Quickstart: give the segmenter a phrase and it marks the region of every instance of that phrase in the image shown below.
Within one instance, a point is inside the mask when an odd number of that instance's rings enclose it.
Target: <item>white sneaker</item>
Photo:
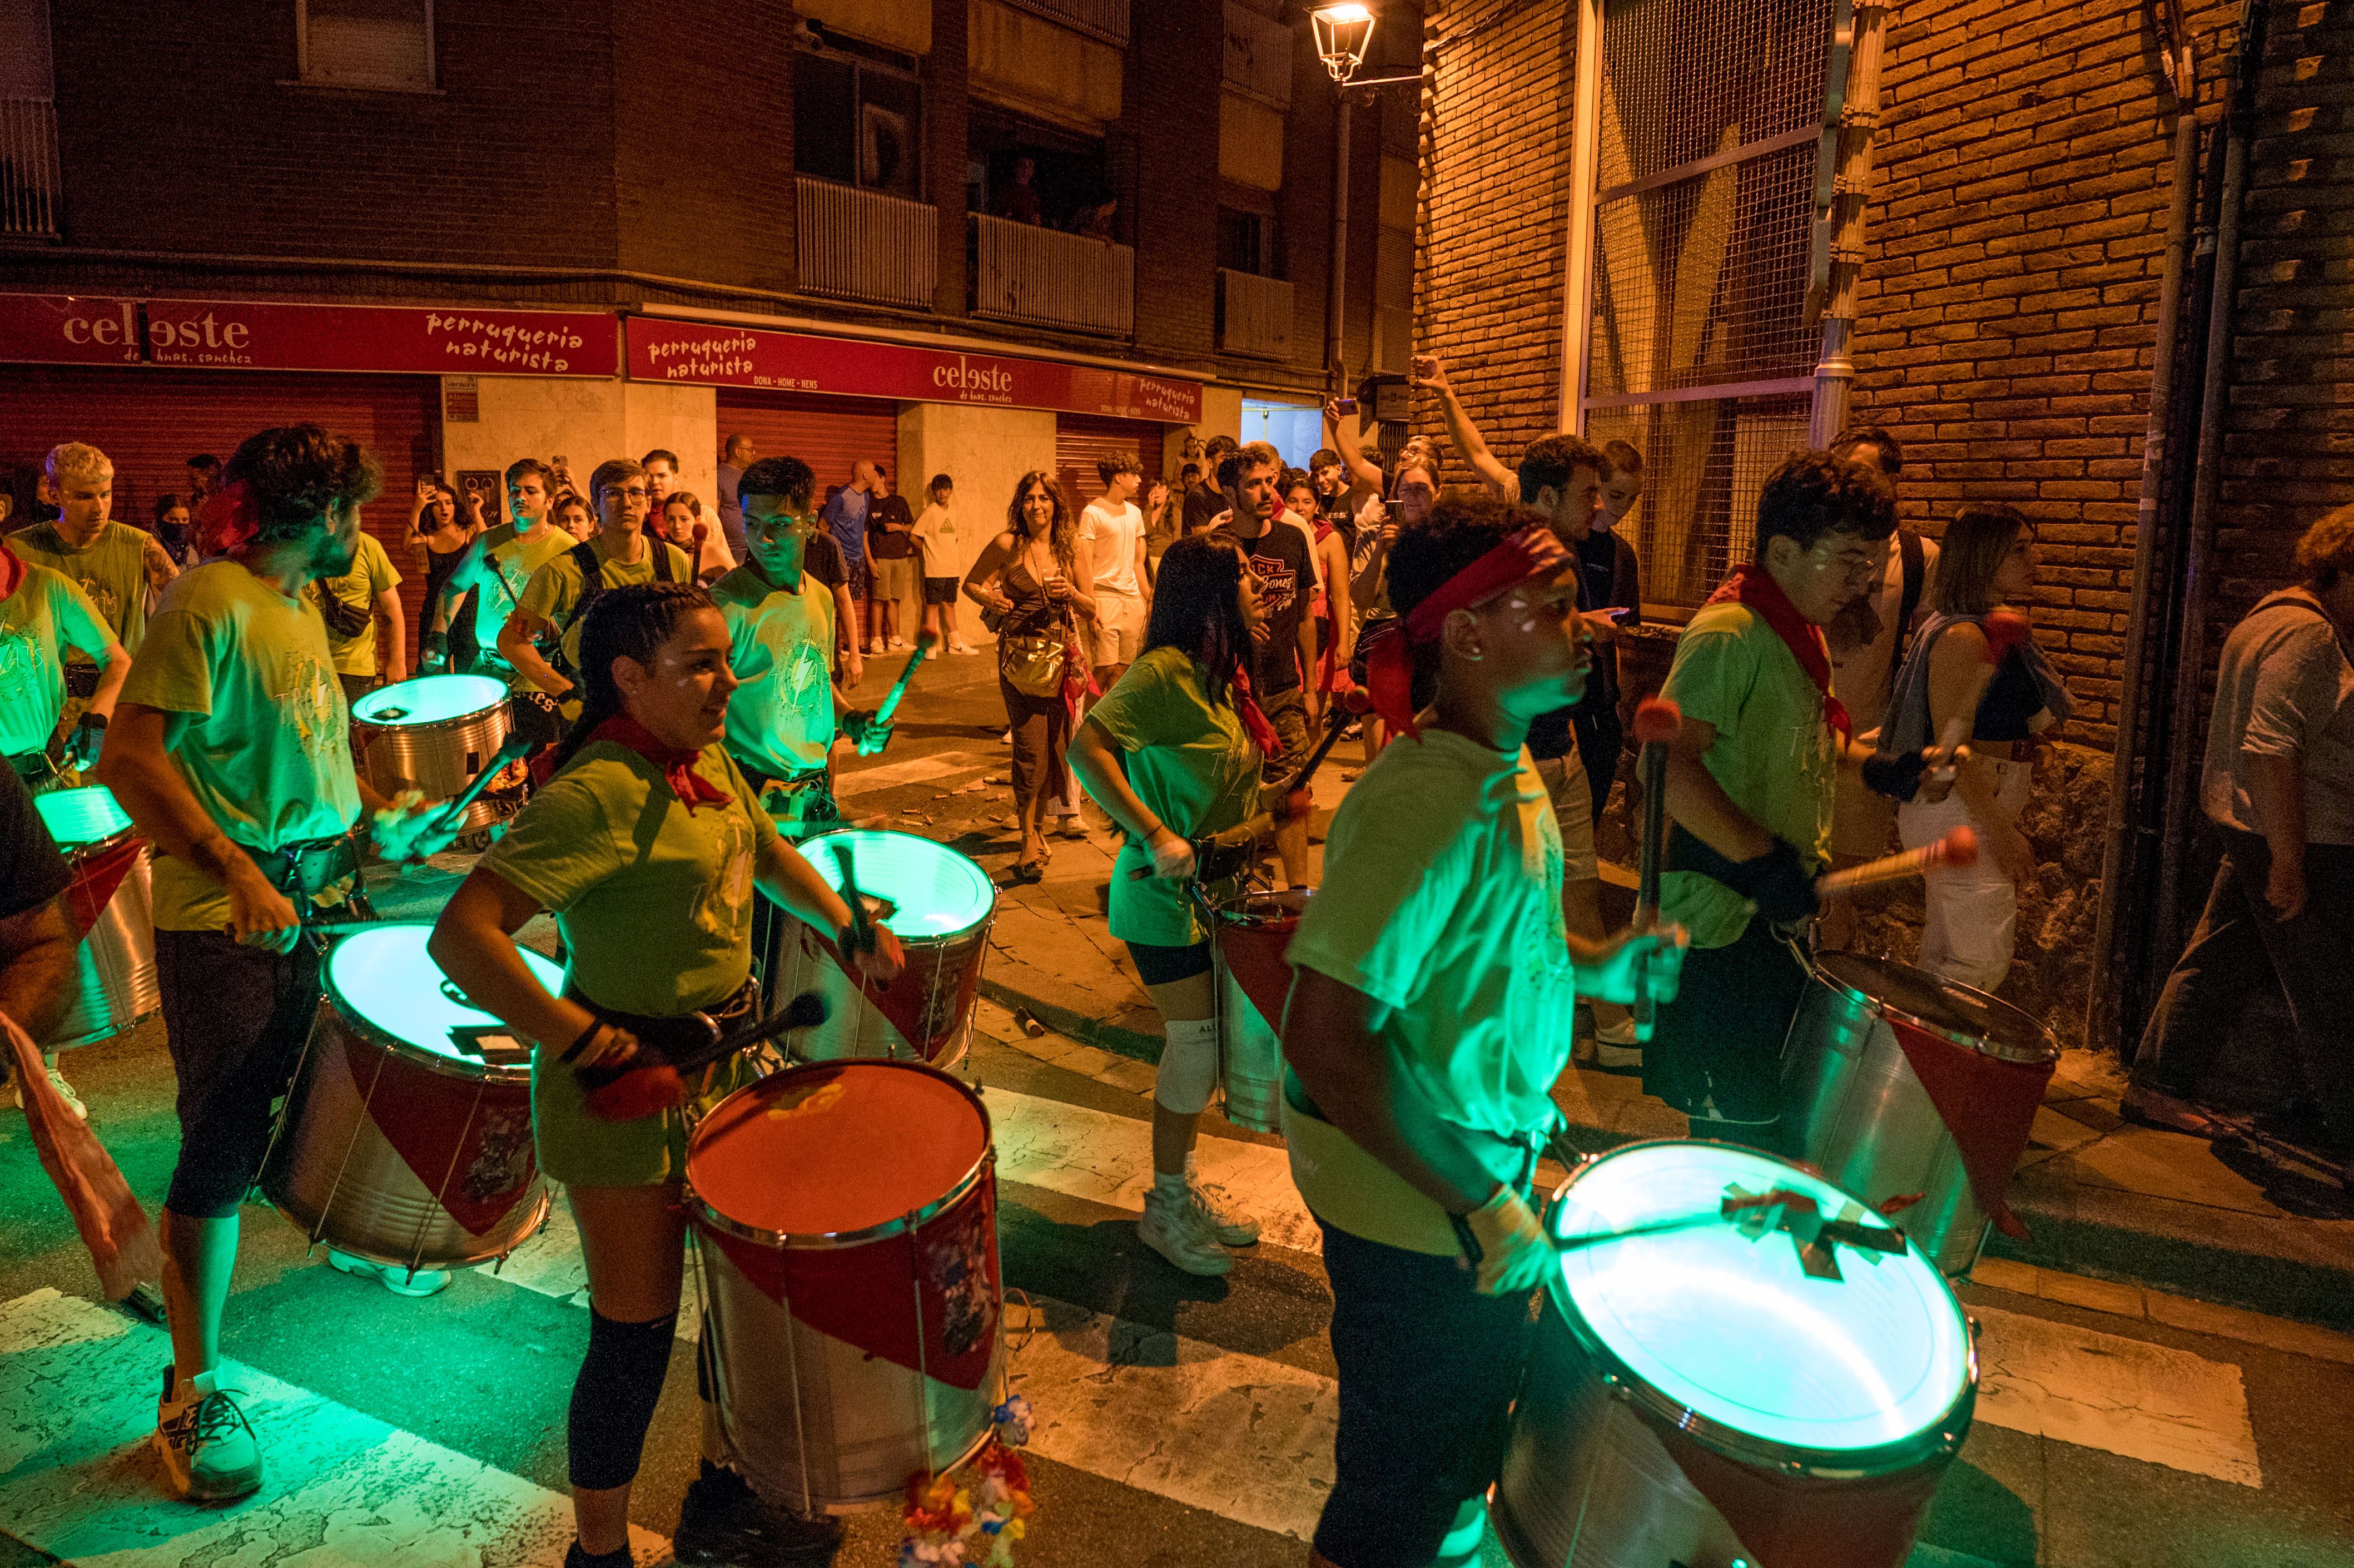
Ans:
[[[416,1270],[383,1266],[330,1247],[327,1259],[333,1268],[355,1277],[376,1278],[390,1294],[408,1298],[423,1298],[439,1293],[450,1284],[451,1277],[449,1271],[421,1269]]]
[[[45,1068],[48,1080],[76,1117],[85,1121],[89,1118],[87,1107],[56,1065],[50,1064]],[[7,1087],[8,1102],[13,1108],[24,1109],[25,1100],[22,1086],[12,1078]]]
[[[936,661],[941,657],[941,649],[937,642],[927,649],[925,656],[928,661]]]
[[[1242,1214],[1234,1207],[1231,1196],[1221,1185],[1203,1183],[1189,1168],[1187,1181],[1189,1204],[1201,1222],[1222,1245],[1232,1248],[1255,1245],[1262,1231],[1259,1223]]]
[[[870,655],[879,655],[885,652],[885,645],[881,638],[874,638],[869,640],[868,652]]]
[[[255,1435],[230,1391],[218,1388],[217,1372],[202,1373],[181,1387],[171,1366],[164,1369],[164,1383],[153,1441],[164,1463],[169,1486],[176,1496],[192,1500],[217,1501],[243,1497],[258,1489],[262,1478],[262,1464]]]
[[[1137,1226],[1141,1242],[1181,1271],[1195,1276],[1214,1277],[1227,1274],[1233,1266],[1233,1258],[1217,1241],[1201,1210],[1192,1201],[1192,1192],[1174,1200],[1165,1199],[1157,1187],[1147,1191],[1142,1216]]]
[[[1640,1039],[1630,1017],[1614,1025],[1597,1025],[1595,1033],[1595,1065],[1598,1067],[1621,1070],[1640,1068],[1643,1063],[1643,1053]]]
[[[953,653],[960,655],[970,655],[979,652],[976,648],[960,641],[952,641],[949,644],[949,651]]]
[[[896,652],[909,650],[910,644],[901,637],[894,636],[888,640],[887,647],[891,651]]]
[[[1009,726],[1001,736],[1001,744],[1010,747],[1013,745],[1013,730]]]

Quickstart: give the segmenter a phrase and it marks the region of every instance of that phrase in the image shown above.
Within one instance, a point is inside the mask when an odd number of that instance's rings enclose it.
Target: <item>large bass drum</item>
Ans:
[[[1729,1145],[1655,1141],[1629,1146],[1583,1164],[1557,1193],[1546,1224],[1564,1250],[1548,1286],[1496,1496],[1495,1528],[1518,1568],[1723,1568],[1755,1562],[1819,1568],[1896,1568],[1904,1562],[1940,1475],[1967,1437],[1978,1375],[1967,1323],[1941,1274],[1845,1192],[1786,1160]],[[1817,1222],[1841,1223],[1904,1248],[1897,1254],[1819,1235]],[[1815,1241],[1814,1273],[1800,1233]]]
[[[1221,1090],[1224,1116],[1235,1125],[1264,1132],[1281,1132],[1281,1097],[1284,1072],[1279,1029],[1292,973],[1284,955],[1308,905],[1310,890],[1294,889],[1278,892],[1249,894],[1214,908],[1214,948]]]
[[[473,1266],[503,1257],[538,1230],[550,1202],[536,1164],[531,1125],[529,1048],[493,1017],[470,1005],[425,951],[429,925],[386,923],[339,939],[323,965],[326,991],[259,1181],[268,1200],[315,1243],[410,1272]],[[523,959],[551,994],[562,991],[563,972],[547,959],[525,948]]]
[[[35,808],[68,861],[72,877],[67,893],[75,924],[85,928],[65,1010],[38,1044],[50,1052],[90,1044],[124,1032],[158,1011],[161,1000],[154,951],[151,852],[109,789],[93,786],[36,795]]]
[[[438,674],[414,678],[371,691],[352,706],[351,718],[362,771],[375,789],[388,798],[405,789],[419,789],[428,800],[452,800],[462,792],[506,739],[511,725],[507,686],[500,680],[478,674]],[[470,806],[461,827],[473,831],[498,820],[512,809],[486,793]]]
[[[1985,993],[1896,962],[1846,952],[1820,955],[1784,1048],[1784,1113],[1802,1157],[1831,1181],[1877,1204],[1907,1200],[1894,1220],[1949,1277],[1962,1277],[1975,1265],[1991,1221],[1976,1196],[1961,1148],[1906,1054],[1909,1031],[1914,1049],[1940,1052],[1946,1070],[1970,1076],[1958,1097],[1981,1120],[2011,1107],[2014,1161],[2060,1048],[2052,1031],[2024,1012]]]
[[[763,1498],[806,1512],[900,1498],[912,1474],[945,1471],[969,1457],[989,1435],[1002,1381],[1002,1289],[995,1224],[994,1156],[989,1118],[978,1094],[947,1074],[917,1063],[864,1060],[806,1065],[788,1069],[726,1097],[691,1134],[686,1159],[687,1213],[695,1236],[718,1414],[731,1455]]]

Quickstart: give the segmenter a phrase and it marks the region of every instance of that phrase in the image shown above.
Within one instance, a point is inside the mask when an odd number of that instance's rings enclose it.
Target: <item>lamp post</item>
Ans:
[[[1351,125],[1351,105],[1347,89],[1364,58],[1375,24],[1375,15],[1365,4],[1351,3],[1320,5],[1310,13],[1318,54],[1335,82],[1338,98],[1331,249],[1328,275],[1327,369],[1338,386],[1341,377],[1343,315],[1348,223]]]

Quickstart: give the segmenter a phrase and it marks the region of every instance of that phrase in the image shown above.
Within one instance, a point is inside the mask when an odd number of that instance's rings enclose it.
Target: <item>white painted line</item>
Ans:
[[[1020,1347],[1011,1360],[1010,1388],[1032,1400],[1035,1415],[1030,1451],[1072,1467],[1253,1526],[1308,1541],[1332,1484],[1338,1386],[1331,1379],[1262,1358],[1239,1353],[1041,1298],[1034,1307],[1043,1327],[1024,1343],[1027,1321],[1018,1302],[1008,1302],[1008,1340]]]
[[[837,775],[833,791],[837,800],[889,788],[942,779],[956,773],[1002,768],[1009,765],[1007,756],[956,750]]]
[[[171,1359],[167,1336],[105,1308],[46,1288],[0,1306],[0,1526],[57,1559],[112,1568],[177,1568],[191,1561],[228,1564],[305,1560],[325,1563],[398,1563],[401,1568],[539,1568],[561,1563],[574,1532],[568,1499],[247,1367],[224,1367],[261,1443],[267,1473],[260,1491],[239,1504],[196,1506],[168,1499],[150,1441],[161,1368]],[[641,1561],[666,1560],[668,1541],[632,1525],[632,1545]]]
[[[984,1088],[984,1097],[992,1119],[1000,1181],[1016,1181],[1140,1213],[1152,1178],[1150,1122],[1003,1089]],[[1207,1134],[1196,1144],[1196,1166],[1203,1181],[1223,1187],[1238,1208],[1261,1224],[1263,1241],[1295,1250],[1320,1252],[1320,1229],[1298,1195],[1285,1149]]]
[[[2240,1369],[2168,1347],[1980,1306],[1974,1309],[1982,1376],[1976,1417],[1987,1423],[2253,1488],[2262,1488],[2262,1475]]]

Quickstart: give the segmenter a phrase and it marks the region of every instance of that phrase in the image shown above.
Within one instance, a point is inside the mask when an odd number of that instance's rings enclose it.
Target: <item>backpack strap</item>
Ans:
[[[580,621],[603,590],[602,564],[593,549],[593,540],[576,545],[567,554],[582,574],[582,587],[580,595],[557,629],[549,662],[561,673],[577,683],[578,677],[565,652],[565,641],[572,628]]]
[[[1897,670],[1903,661],[1912,625],[1923,596],[1925,578],[1925,551],[1919,535],[1902,529],[1897,535],[1902,570],[1902,584],[1894,648],[1891,655],[1888,680],[1893,691]]]
[[[672,546],[663,539],[649,538],[654,580],[664,583],[674,582],[671,559]]]

